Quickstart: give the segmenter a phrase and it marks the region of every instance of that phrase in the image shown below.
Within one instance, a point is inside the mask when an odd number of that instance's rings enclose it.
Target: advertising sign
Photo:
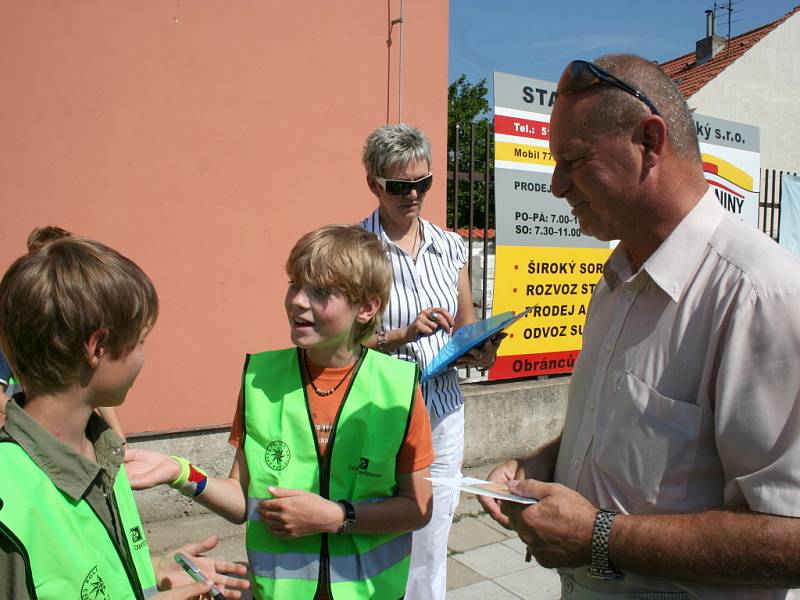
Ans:
[[[489,372],[489,380],[571,372],[579,350],[588,302],[609,252],[609,244],[582,234],[567,202],[552,195],[550,184],[554,163],[549,151],[549,121],[555,94],[555,83],[496,72],[494,76],[495,106],[495,160],[496,258],[493,309],[495,314],[510,310],[517,313],[533,306],[531,313],[507,329],[509,336],[500,347],[495,365]]]
[[[489,380],[495,380],[571,372],[582,344],[582,334],[589,300],[611,250],[609,244],[583,234],[566,201],[552,195],[550,182],[555,163],[549,151],[549,121],[555,98],[556,83],[494,72],[496,256],[493,313],[520,312],[532,306],[531,312],[508,329],[509,336],[499,348],[497,361],[489,373]],[[694,115],[706,179],[723,207],[754,227],[758,225],[759,175],[759,132],[755,127],[700,115]]]
[[[758,227],[758,212],[760,177],[759,128],[725,120],[695,114],[694,118],[703,162],[705,177],[723,207],[753,227]]]

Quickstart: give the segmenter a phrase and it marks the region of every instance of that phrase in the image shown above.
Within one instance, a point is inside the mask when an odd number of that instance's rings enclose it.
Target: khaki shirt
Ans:
[[[19,405],[25,401],[21,393],[8,402],[5,426],[0,431],[0,441],[11,439],[19,444],[59,489],[73,499],[84,498],[98,516],[119,548],[127,553],[127,547],[118,512],[113,501],[113,483],[124,456],[122,441],[98,415],[92,413],[86,429],[87,436],[95,448],[97,463],[90,461],[60,441],[25,412]],[[13,544],[0,530],[0,600],[31,600],[26,583],[25,563]],[[0,473],[0,499],[3,487],[15,483],[3,480]],[[130,557],[126,556],[127,561],[132,564]]]
[[[613,251],[591,301],[581,351],[573,376],[555,480],[579,492],[595,505],[629,514],[698,512],[737,504],[761,512],[800,518],[800,318],[800,261],[761,233],[724,212],[710,189],[650,258],[635,273],[622,246]],[[716,587],[628,575],[621,584],[598,582],[586,578],[585,569],[568,569],[578,584],[608,591],[638,590],[686,591],[701,598],[784,598],[785,591]]]

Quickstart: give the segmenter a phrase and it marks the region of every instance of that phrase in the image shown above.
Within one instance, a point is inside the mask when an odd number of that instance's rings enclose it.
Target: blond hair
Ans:
[[[351,305],[361,305],[373,298],[379,299],[380,306],[375,316],[366,323],[356,322],[353,329],[353,342],[360,342],[375,332],[381,321],[381,312],[388,302],[392,279],[392,271],[380,240],[374,234],[354,225],[329,225],[306,234],[295,244],[286,262],[286,271],[294,285],[339,290]]]
[[[152,282],[136,264],[116,251],[98,242],[77,236],[71,236],[52,241],[37,251],[18,258],[10,267],[0,282],[0,342],[12,368],[26,392],[53,392],[68,388],[77,381],[81,363],[86,357],[85,344],[94,332],[103,331],[105,345],[114,360],[129,353],[139,341],[143,331],[153,326],[158,315],[158,298]]]

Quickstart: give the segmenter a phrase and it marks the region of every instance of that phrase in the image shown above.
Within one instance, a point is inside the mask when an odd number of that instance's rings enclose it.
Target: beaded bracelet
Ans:
[[[199,497],[204,493],[207,487],[208,477],[205,471],[193,465],[184,457],[172,456],[171,458],[177,462],[181,469],[177,478],[169,485],[187,497]]]

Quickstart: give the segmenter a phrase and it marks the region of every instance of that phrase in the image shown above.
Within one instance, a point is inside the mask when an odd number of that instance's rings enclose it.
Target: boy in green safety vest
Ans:
[[[193,582],[169,555],[152,560],[124,465],[122,441],[95,410],[121,405],[144,363],[144,339],[155,323],[158,311],[157,295],[149,278],[131,261],[105,245],[77,236],[63,238],[14,261],[0,282],[0,345],[24,391],[16,394],[6,405],[6,421],[0,432],[0,600],[60,600],[66,598],[101,600],[158,598],[162,600],[194,598],[211,590],[211,584]],[[195,558],[205,571],[232,598],[241,597],[237,588],[248,588],[248,581],[226,577],[223,572],[246,573],[242,566],[197,556],[217,544],[214,537],[177,549]]]
[[[423,527],[431,517],[431,484],[427,479],[432,456],[430,425],[418,384],[416,365],[363,347],[360,342],[374,333],[390,294],[392,272],[378,237],[356,226],[331,225],[302,236],[293,249],[285,267],[290,280],[284,302],[294,347],[246,356],[241,391],[230,441],[238,449],[228,479],[210,477],[185,459],[143,450],[130,451],[125,459],[134,489],[168,483],[233,522],[246,522],[246,544],[255,599],[399,599],[405,595],[411,546],[411,531]]]
[[[0,427],[5,421],[5,405],[10,397],[22,390],[19,382],[13,375],[2,352],[0,350]],[[49,243],[56,240],[73,235],[71,232],[56,226],[47,226],[34,228],[29,235],[26,244],[28,253],[35,253]],[[114,407],[100,407],[97,411],[106,422],[124,441],[125,435],[118,416]]]

